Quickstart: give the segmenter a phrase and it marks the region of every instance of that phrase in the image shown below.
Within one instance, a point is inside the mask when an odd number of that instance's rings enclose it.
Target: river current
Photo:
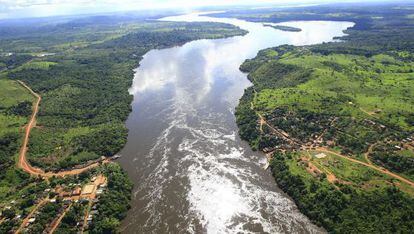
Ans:
[[[349,22],[303,21],[281,23],[285,25],[301,28],[302,32],[286,32],[267,27],[260,23],[254,23],[236,19],[214,18],[193,13],[188,15],[169,17],[160,20],[171,21],[204,21],[229,23],[248,31],[247,35],[223,39],[193,41],[181,46],[159,50],[153,50],[147,53],[136,70],[134,80],[129,92],[134,96],[133,109],[126,124],[129,130],[128,142],[120,153],[122,157],[119,161],[126,170],[135,184],[133,194],[132,207],[122,225],[123,233],[324,233],[324,230],[313,225],[297,208],[293,201],[279,189],[269,171],[262,170],[267,161],[263,154],[252,151],[246,143],[240,140],[234,114],[235,108],[245,89],[251,85],[244,74],[239,71],[239,67],[245,59],[253,58],[259,50],[284,44],[306,45],[332,41],[334,37],[344,35],[343,30],[354,25]]]

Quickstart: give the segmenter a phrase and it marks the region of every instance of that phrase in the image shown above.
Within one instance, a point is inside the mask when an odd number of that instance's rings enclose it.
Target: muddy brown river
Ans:
[[[230,23],[250,32],[246,35],[224,39],[193,41],[182,46],[159,50],[153,50],[146,54],[136,70],[130,93],[134,95],[133,110],[126,124],[129,130],[128,142],[120,153],[122,157],[119,161],[128,172],[135,185],[133,193],[132,207],[122,225],[122,232],[127,233],[320,233],[324,231],[311,223],[297,208],[293,201],[278,188],[269,171],[262,170],[267,160],[263,154],[250,150],[249,146],[239,138],[235,121],[234,111],[245,88],[251,85],[244,74],[239,71],[239,67],[245,59],[253,58],[259,50],[284,44],[306,45],[332,41],[332,37],[344,35],[343,30],[354,25],[349,22],[334,22],[318,21],[288,22],[283,25],[301,28],[302,32],[285,32],[268,27],[264,27],[262,23],[254,23],[236,19],[213,18],[195,14],[171,17],[161,19],[171,21],[205,21]]]

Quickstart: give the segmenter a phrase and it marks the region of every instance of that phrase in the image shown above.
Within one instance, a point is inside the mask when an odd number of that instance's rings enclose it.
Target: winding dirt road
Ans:
[[[36,118],[38,113],[39,107],[41,100],[41,96],[36,93],[28,86],[23,82],[19,80],[17,82],[19,83],[31,93],[36,99],[36,100],[33,106],[33,111],[28,124],[27,124],[25,129],[25,133],[22,144],[21,149],[19,154],[18,167],[29,173],[33,175],[41,175],[45,173],[41,169],[32,167],[28,162],[26,156],[28,148],[27,146],[29,141],[30,133],[33,127],[35,126],[36,122]]]
[[[33,111],[29,122],[26,126],[25,130],[25,134],[23,140],[19,155],[18,167],[22,169],[26,172],[34,176],[40,176],[44,178],[49,178],[54,176],[57,177],[63,177],[69,175],[77,175],[82,173],[88,170],[96,167],[102,164],[105,164],[111,162],[111,159],[105,159],[94,163],[89,165],[82,168],[74,169],[66,171],[62,171],[54,173],[55,172],[46,172],[39,168],[31,166],[26,157],[28,149],[28,145],[31,131],[34,126],[35,128],[37,115],[39,110],[39,106],[42,99],[40,95],[35,92],[21,80],[16,81],[29,91],[36,99],[33,106]]]

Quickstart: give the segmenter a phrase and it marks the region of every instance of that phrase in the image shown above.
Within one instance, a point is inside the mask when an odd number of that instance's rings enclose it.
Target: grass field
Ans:
[[[17,82],[5,79],[0,79],[0,137],[6,133],[13,132],[19,132],[19,129],[26,123],[28,118],[24,116],[12,115],[6,113],[8,108],[18,105],[19,103],[27,101],[31,102],[35,99],[28,91],[19,84]]]
[[[5,108],[10,107],[24,101],[33,101],[34,99],[30,93],[24,88],[21,85],[14,81],[7,79],[0,79],[0,108]]]
[[[294,106],[315,112],[332,113],[338,113],[358,118],[377,118],[383,121],[412,131],[414,127],[407,123],[414,113],[414,103],[409,100],[414,100],[414,87],[412,83],[414,79],[414,63],[397,61],[392,57],[383,54],[368,58],[361,56],[337,54],[326,56],[315,54],[300,54],[294,53],[279,59],[279,63],[288,64],[313,70],[308,81],[297,86],[275,89],[265,89],[260,91],[254,101],[255,107],[264,112],[271,110],[279,106]],[[252,77],[260,76],[260,69],[251,74]],[[332,102],[336,105],[326,105],[326,102]],[[263,66],[271,66],[277,64],[269,63]]]
[[[52,66],[56,65],[58,63],[53,62],[43,61],[31,61],[27,63],[26,63],[21,66],[20,66],[13,71],[28,70],[47,70]]]

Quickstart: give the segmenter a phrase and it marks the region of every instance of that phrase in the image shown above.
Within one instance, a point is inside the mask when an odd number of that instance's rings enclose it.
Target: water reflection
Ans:
[[[124,224],[124,231],[130,233],[199,233],[203,232],[214,233],[261,232],[274,233],[279,232],[312,233],[322,232],[322,230],[312,225],[306,217],[299,213],[294,203],[279,190],[270,174],[261,169],[266,159],[261,154],[252,152],[246,144],[238,138],[234,115],[234,109],[245,88],[250,85],[245,75],[240,72],[238,68],[245,59],[254,57],[260,49],[283,44],[303,45],[330,41],[335,36],[343,35],[342,31],[353,24],[345,22],[291,22],[283,24],[301,28],[302,32],[285,32],[266,27],[259,23],[252,23],[234,19],[218,19],[193,14],[184,16],[168,17],[163,20],[178,21],[209,21],[231,23],[249,31],[245,36],[216,40],[201,40],[188,43],[180,47],[151,51],[145,56],[136,72],[133,85],[129,91],[134,95],[133,111],[127,122],[127,126],[130,131],[127,145],[122,152],[121,164],[128,170],[136,185],[132,207]]]

